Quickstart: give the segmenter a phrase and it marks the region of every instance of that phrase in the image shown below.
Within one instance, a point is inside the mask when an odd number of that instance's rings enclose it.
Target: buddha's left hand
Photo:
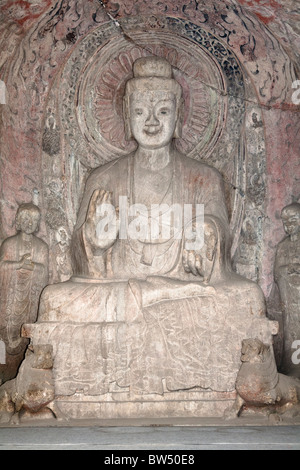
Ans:
[[[191,273],[196,276],[200,276],[203,277],[203,260],[201,255],[199,251],[193,250],[188,250],[184,249],[183,251],[183,255],[182,259],[183,265],[184,268],[187,273]]]

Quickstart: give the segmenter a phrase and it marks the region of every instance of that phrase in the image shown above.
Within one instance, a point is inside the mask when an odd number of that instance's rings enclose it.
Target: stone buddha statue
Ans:
[[[124,99],[124,115],[127,138],[136,140],[138,147],[134,153],[114,160],[92,172],[86,183],[71,246],[74,275],[69,281],[49,286],[44,291],[41,298],[38,323],[24,328],[34,344],[53,344],[55,386],[57,395],[68,397],[75,395],[81,404],[89,397],[126,393],[126,400],[135,402],[135,396],[146,395],[153,401],[158,394],[164,397],[173,393],[191,390],[203,392],[234,394],[236,377],[239,369],[242,341],[247,338],[257,338],[270,345],[276,328],[265,316],[265,304],[262,292],[258,285],[232,272],[229,255],[231,239],[222,178],[219,172],[208,165],[187,157],[177,151],[175,141],[181,134],[184,101],[181,86],[173,77],[172,67],[165,59],[154,57],[139,58],[134,64],[133,77],[127,82]]]
[[[176,150],[173,139],[181,136],[183,99],[181,87],[173,78],[171,66],[168,62],[157,57],[138,59],[134,65],[134,78],[127,83],[124,101],[124,115],[127,138],[137,140],[138,148],[134,154],[114,161],[95,170],[91,175],[87,182],[73,238],[73,251],[74,273],[99,278],[118,278],[145,277],[152,274],[168,275],[179,268],[183,277],[186,272],[198,275],[195,254],[190,253],[184,266],[177,261],[181,243],[174,240],[151,240],[149,236],[147,241],[141,239],[137,242],[128,242],[128,237],[114,237],[118,242],[113,245],[109,239],[106,244],[96,236],[97,224],[102,216],[97,216],[97,206],[109,202],[117,208],[121,197],[126,197],[129,207],[143,205],[150,212],[151,206],[166,204],[170,205],[179,204],[183,208],[185,204],[203,204],[205,213],[219,218],[229,239],[229,226],[222,179],[219,173],[212,168],[182,155]]]

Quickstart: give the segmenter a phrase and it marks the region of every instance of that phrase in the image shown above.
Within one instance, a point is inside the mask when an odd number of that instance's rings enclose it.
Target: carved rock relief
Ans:
[[[58,90],[52,89],[51,96],[53,101],[49,102],[46,123],[52,122],[52,129],[48,128],[43,148],[45,162],[51,158],[52,165],[44,163],[44,168],[53,168],[45,177],[47,191],[60,183],[62,175],[57,174],[55,183],[55,168],[60,168],[59,161],[61,156],[57,154],[55,165],[55,146],[58,138],[53,126],[64,129],[63,146],[70,189],[66,188],[69,219],[67,224],[70,228],[75,221],[78,205],[83,187],[82,181],[90,169],[134,150],[136,143],[125,141],[122,102],[125,83],[130,77],[132,63],[139,57],[156,54],[166,58],[172,63],[177,80],[181,83],[187,104],[183,118],[183,138],[177,142],[179,150],[193,158],[204,160],[221,170],[227,182],[228,205],[232,215],[232,228],[237,235],[242,211],[242,200],[233,189],[245,184],[244,142],[240,138],[245,110],[243,98],[245,91],[241,69],[233,54],[221,45],[214,37],[192,24],[169,18],[157,19],[155,36],[140,30],[147,29],[148,18],[136,18],[132,21],[128,19],[121,23],[131,37],[130,41],[119,34],[114,22],[97,29],[87,36],[69,58],[60,80],[56,82]],[[49,206],[50,213],[56,212],[61,205],[53,193],[53,200]],[[48,149],[48,143],[52,136],[53,141]]]
[[[97,1],[81,3],[76,0],[62,0],[51,4],[45,1],[37,11],[36,20],[25,11],[20,13],[20,2],[16,2],[9,11],[4,12],[6,19],[4,40],[9,47],[3,48],[0,63],[2,67],[1,74],[8,86],[10,102],[2,111],[3,131],[1,169],[2,184],[1,188],[2,222],[0,238],[4,238],[13,231],[13,215],[18,203],[31,200],[33,194],[44,197],[42,185],[49,180],[56,193],[61,185],[61,198],[47,198],[44,210],[50,212],[47,225],[41,228],[51,247],[56,243],[55,232],[59,226],[64,226],[70,236],[77,207],[78,184],[67,188],[66,183],[69,173],[65,174],[62,161],[58,157],[60,153],[52,155],[53,171],[56,177],[48,179],[45,152],[42,169],[41,153],[42,141],[46,150],[52,152],[57,151],[63,129],[49,118],[54,113],[47,107],[51,100],[51,92],[57,73],[67,60],[71,50],[79,46],[82,38],[90,31],[113,18],[119,23],[112,23],[120,36],[124,36],[124,27],[120,28],[120,18],[141,15],[148,17],[147,29],[155,35],[158,27],[157,15],[165,15],[189,21],[214,35],[228,49],[235,52],[244,68],[247,112],[246,118],[247,152],[246,172],[239,172],[241,179],[229,195],[229,206],[233,208],[233,216],[239,233],[244,223],[243,212],[248,222],[250,218],[259,243],[255,255],[255,262],[247,256],[240,258],[238,248],[241,243],[247,248],[247,243],[243,239],[244,228],[241,236],[236,239],[233,249],[237,269],[262,283],[268,293],[270,284],[272,260],[267,263],[266,256],[270,257],[268,245],[273,233],[270,229],[270,217],[277,230],[277,239],[280,239],[280,221],[272,216],[272,209],[268,206],[270,199],[265,192],[265,185],[276,179],[275,173],[266,183],[265,178],[265,151],[263,139],[267,127],[267,140],[276,133],[276,124],[265,106],[272,108],[282,122],[281,127],[288,126],[290,136],[295,125],[294,114],[282,116],[280,109],[281,103],[290,103],[291,83],[297,78],[290,60],[279,43],[257,18],[250,13],[252,8],[248,1],[244,8],[230,2],[194,2],[180,1],[174,4],[134,1],[121,3],[103,2],[105,8]],[[89,169],[78,163],[75,156],[71,152],[69,163],[81,187]],[[282,38],[283,27],[277,17],[267,25],[278,30]],[[288,145],[289,138],[281,146],[281,153],[291,152],[291,163],[295,154]],[[217,164],[229,150],[220,145]],[[288,202],[286,190],[278,195],[282,199],[281,206]],[[290,21],[286,21],[288,38],[294,34]],[[286,175],[285,182],[293,180],[293,163],[290,172]],[[68,214],[66,219],[64,201],[69,201]],[[26,154],[26,162],[20,170],[20,162]],[[48,9],[47,15],[41,13],[41,8]],[[273,164],[269,163],[269,171],[273,172]],[[234,172],[239,167],[237,160]],[[274,251],[275,243],[271,243]]]

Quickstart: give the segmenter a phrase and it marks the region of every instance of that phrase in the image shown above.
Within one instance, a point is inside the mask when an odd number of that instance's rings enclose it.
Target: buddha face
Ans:
[[[17,225],[17,229],[29,235],[30,234],[34,233],[38,230],[40,219],[40,213],[37,211],[24,209],[19,212],[17,216],[16,225]]]
[[[292,236],[297,234],[300,233],[300,212],[297,208],[289,207],[291,208],[287,208],[282,211],[282,219],[284,227],[285,230],[288,235]]]
[[[174,136],[177,120],[177,111],[176,98],[173,93],[162,91],[151,91],[147,92],[135,92],[130,97],[130,123],[132,135],[141,147],[148,149],[157,149],[162,148],[169,144]]]

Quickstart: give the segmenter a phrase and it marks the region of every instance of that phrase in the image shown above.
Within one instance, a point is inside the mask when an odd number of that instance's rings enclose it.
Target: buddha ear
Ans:
[[[17,231],[20,231],[21,229],[20,216],[20,212],[18,209],[15,219],[15,227]]]
[[[15,223],[15,225],[17,232],[21,230],[21,226],[19,220],[17,219]]]
[[[123,101],[123,114],[124,122],[125,134],[125,138],[128,142],[129,141],[133,139],[130,122],[130,111],[129,100],[129,96],[124,96]]]
[[[182,133],[184,114],[184,101],[181,97],[177,105],[177,118],[175,130],[174,134],[174,138],[178,138],[178,139],[182,138]]]

